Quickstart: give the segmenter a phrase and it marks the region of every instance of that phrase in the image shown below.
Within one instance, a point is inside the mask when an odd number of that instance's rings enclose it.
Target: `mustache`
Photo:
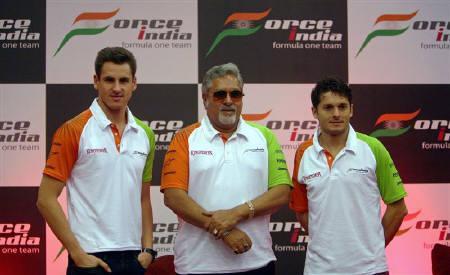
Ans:
[[[223,106],[218,110],[223,111],[235,111],[238,109],[234,106]]]

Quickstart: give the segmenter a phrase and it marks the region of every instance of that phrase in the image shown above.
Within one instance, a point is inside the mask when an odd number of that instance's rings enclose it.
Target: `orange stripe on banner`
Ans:
[[[380,116],[377,120],[375,124],[375,126],[382,122],[387,121],[403,121],[410,120],[415,117],[420,113],[421,109],[418,109],[418,110],[412,113],[402,114],[385,114]]]
[[[271,112],[271,110],[265,113],[259,114],[242,114],[242,117],[245,119],[243,120],[254,121],[258,121],[263,119],[267,117]]]
[[[120,9],[117,9],[111,12],[88,12],[82,13],[76,17],[73,23],[74,24],[79,21],[84,20],[103,20],[108,19],[116,15]]]
[[[414,213],[409,214],[406,216],[404,216],[406,217],[402,220],[407,221],[411,220],[415,218],[420,214],[421,210],[418,211]]]
[[[407,21],[414,17],[418,12],[418,9],[416,12],[409,14],[388,14],[379,16],[376,21],[374,25],[382,21]]]
[[[402,235],[409,231],[411,228],[410,226],[409,228],[405,229],[399,229],[395,235],[398,236]]]
[[[225,25],[227,25],[230,21],[241,20],[259,20],[265,17],[270,13],[271,9],[270,7],[269,9],[263,12],[257,13],[234,13],[229,16],[226,20],[224,24]]]

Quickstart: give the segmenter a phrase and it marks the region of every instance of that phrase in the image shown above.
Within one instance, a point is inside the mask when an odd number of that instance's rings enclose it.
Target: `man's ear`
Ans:
[[[95,73],[93,76],[93,81],[94,89],[98,90],[96,89],[98,89],[97,83],[98,85],[99,79],[98,77]]]
[[[314,117],[315,118],[317,119],[317,108],[313,107],[311,107],[311,110]]]
[[[133,83],[133,93],[137,88],[137,78],[135,77],[134,76],[132,81]]]
[[[208,108],[207,99],[207,94],[203,93],[202,92],[202,97],[204,108],[207,109]]]

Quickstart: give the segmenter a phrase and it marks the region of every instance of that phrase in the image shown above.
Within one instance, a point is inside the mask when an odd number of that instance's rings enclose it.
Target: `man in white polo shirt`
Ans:
[[[313,116],[319,121],[319,126],[312,139],[300,145],[296,153],[293,176],[294,188],[291,197],[290,207],[296,212],[298,220],[309,234],[310,239],[307,250],[304,274],[363,274],[367,275],[378,274],[388,274],[385,252],[385,247],[394,237],[407,211],[404,201],[406,194],[401,179],[387,150],[377,139],[354,131],[349,122],[353,114],[352,92],[345,82],[335,78],[326,78],[317,83],[311,94]],[[387,204],[387,210],[381,219],[380,198]]]
[[[68,274],[144,274],[146,268],[156,255],[152,248],[153,243],[152,224],[152,211],[150,201],[150,185],[155,146],[155,139],[152,130],[132,114],[128,107],[128,103],[137,86],[135,74],[136,70],[136,61],[132,53],[121,47],[107,48],[98,51],[95,63],[94,88],[98,91],[98,96],[87,110],[63,124],[55,133],[39,191],[37,206],[54,233],[69,253]],[[68,216],[67,220],[57,199],[65,186],[67,190]]]
[[[175,243],[175,269],[178,274],[218,274],[275,275],[274,256],[269,228],[270,215],[289,200],[291,182],[283,153],[273,133],[265,127],[245,121],[241,116],[243,93],[243,80],[236,65],[229,63],[223,65],[215,66],[206,72],[202,85],[202,96],[207,115],[201,122],[189,126],[178,132],[171,143],[166,155],[163,170],[161,189],[164,194],[165,204],[178,215],[180,226]]]

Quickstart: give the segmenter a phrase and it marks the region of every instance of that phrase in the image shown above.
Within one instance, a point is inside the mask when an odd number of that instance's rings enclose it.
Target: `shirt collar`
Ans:
[[[355,153],[356,153],[357,136],[356,133],[351,125],[349,125],[349,130],[345,147],[344,146],[343,150],[348,151]],[[318,137],[320,134],[320,127],[318,127],[315,132],[313,136],[313,147],[315,151],[318,155],[323,151],[326,150],[319,144]]]
[[[209,119],[207,115],[201,120],[201,125],[204,125],[204,134],[207,139],[211,142],[215,137],[220,137],[221,133],[214,128]],[[241,136],[247,139],[248,139],[250,131],[249,126],[242,117],[240,117],[236,131],[230,136],[230,140],[234,136]]]
[[[112,123],[106,116],[105,114],[97,102],[98,98],[95,98],[91,105],[89,109],[92,113],[95,120],[102,129],[109,127]],[[138,129],[138,125],[133,115],[128,107],[127,108],[127,117],[128,119],[127,126],[129,125],[132,129],[136,130]]]

